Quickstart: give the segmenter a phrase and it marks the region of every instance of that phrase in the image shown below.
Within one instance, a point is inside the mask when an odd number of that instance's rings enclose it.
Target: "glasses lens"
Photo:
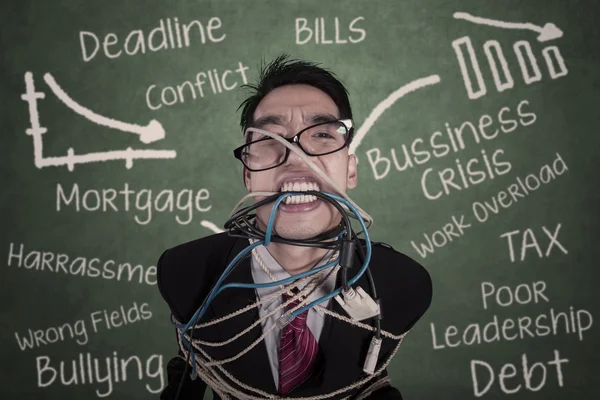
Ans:
[[[298,140],[301,148],[310,155],[315,156],[331,153],[342,149],[346,144],[349,132],[347,127],[341,121],[334,121],[325,123],[310,127],[299,135]],[[282,144],[278,141],[266,135],[256,132],[251,131],[250,136],[246,139],[250,142],[242,148],[241,155],[242,162],[251,170],[263,170],[275,167],[283,163],[287,150],[286,146]]]
[[[338,121],[313,126],[300,134],[299,139],[300,145],[307,152],[313,155],[320,155],[340,150],[346,143],[348,134],[348,130],[344,124]]]
[[[242,160],[246,167],[252,170],[259,170],[271,168],[280,164],[283,160],[285,156],[286,150],[285,146],[274,139],[261,135],[262,139],[253,138],[254,142],[249,144],[242,149]]]

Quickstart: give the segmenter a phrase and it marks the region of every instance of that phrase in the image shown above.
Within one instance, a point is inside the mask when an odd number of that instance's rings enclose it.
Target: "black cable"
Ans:
[[[183,374],[179,384],[178,389],[175,396],[175,400],[178,400],[184,381],[190,365],[191,351],[188,351],[188,354],[186,358],[186,364],[184,368]],[[334,268],[330,268],[330,270],[325,277],[320,280],[319,284],[314,287],[305,297],[309,296],[316,291],[319,286],[330,277],[334,270]],[[237,262],[225,276],[224,279],[226,279],[233,270],[244,260],[253,253],[249,252]],[[190,345],[193,338],[193,334],[195,330],[195,327],[198,322],[199,313],[194,319],[190,333]],[[323,256],[323,257],[314,263],[310,270],[314,269],[318,264],[322,262],[326,255]],[[207,296],[202,303],[199,308],[200,310],[204,305],[208,296]]]
[[[327,232],[311,239],[295,240],[283,238],[275,234],[271,234],[271,241],[273,242],[306,247],[335,248],[339,248],[341,243],[340,256],[340,265],[343,268],[341,273],[342,285],[345,290],[349,289],[347,274],[347,270],[353,266],[354,249],[355,245],[354,240],[354,234],[349,217],[341,205],[335,200],[321,192],[315,191],[309,191],[305,192],[284,192],[291,194],[303,194],[313,195],[328,202],[336,208],[342,217],[343,226],[345,227],[345,239],[336,239],[341,231],[335,234],[336,241],[333,236],[329,238],[322,237],[333,231]],[[232,234],[231,230],[238,227],[240,232],[245,233],[248,237],[256,239],[264,239],[265,233],[252,226],[248,220],[248,213],[262,206],[270,203],[278,199],[282,193],[276,193],[261,200],[234,213],[224,225],[225,228],[230,230],[230,236],[245,237],[238,234]],[[250,215],[255,218],[255,213]],[[342,229],[339,225],[338,229]]]
[[[379,314],[374,317],[374,321],[376,332],[376,336],[379,340],[381,337],[381,321],[383,317],[382,315],[381,308],[380,300],[377,293],[375,285],[370,268],[367,268],[366,272],[367,278],[369,284],[371,295],[376,302],[380,306]],[[354,234],[354,239],[356,242],[358,250],[359,260],[363,263],[366,256],[364,249],[360,242],[359,238]]]
[[[305,239],[301,241],[294,240],[290,240],[276,236],[271,238],[273,242],[310,247],[335,248],[339,245],[339,241],[337,238],[344,229],[340,226],[335,227],[335,228],[309,239]],[[264,238],[265,233],[257,228],[255,226],[250,220],[256,218],[256,214],[249,214],[251,215],[241,216],[231,222],[236,227],[234,228],[230,228],[231,237],[251,238],[259,240],[265,239]],[[235,229],[236,229],[245,234],[237,234],[231,233]],[[322,243],[325,239],[326,243]]]
[[[272,202],[276,200],[280,197],[282,193],[276,193],[251,205],[239,210],[230,217],[224,224],[225,229],[230,230],[236,225],[235,221],[252,211],[264,205]],[[304,192],[286,192],[284,193],[296,194],[294,193],[305,195],[303,194],[313,195],[328,202],[338,209],[343,220],[343,224],[346,229],[345,235],[349,240],[351,237],[351,224],[348,216],[342,206],[337,201],[322,193],[317,191],[308,191]],[[300,240],[294,240],[286,239],[272,233],[270,241],[302,246],[311,243],[318,243],[314,239]],[[266,233],[262,232],[263,238]],[[323,246],[322,242],[319,246]],[[321,237],[319,240],[323,240]]]
[[[308,247],[318,247],[328,249],[336,249],[341,247],[340,260],[346,260],[346,265],[342,265],[342,286],[347,289],[347,269],[352,267],[352,259],[354,251],[354,241],[356,237],[349,218],[344,209],[337,201],[319,191],[308,191],[304,192],[284,192],[289,194],[313,195],[330,203],[340,212],[343,224],[313,238],[301,240],[286,239],[275,234],[271,234],[271,242]],[[266,233],[258,229],[250,220],[257,217],[249,212],[278,199],[282,193],[277,193],[235,212],[223,225],[228,231],[229,236],[233,237],[250,238],[260,240],[264,240]],[[191,349],[188,349],[184,371],[175,396],[175,400],[179,398],[183,383],[190,365]],[[199,314],[192,320],[192,328],[190,332],[190,346],[192,341]],[[236,263],[226,275],[224,279],[251,253],[249,252]],[[372,292],[375,293],[374,284],[368,268],[367,272]],[[337,238],[343,230],[345,239],[341,240]],[[203,308],[208,297],[207,295],[199,308]],[[359,252],[363,252],[363,263],[364,261],[364,252],[359,242]],[[324,279],[328,278],[332,274],[332,269]],[[381,329],[378,325],[378,336]],[[318,265],[319,260],[311,269]]]
[[[350,288],[349,287],[347,283],[347,273],[348,269],[346,268],[342,268],[341,273],[342,274],[341,277],[343,290],[346,291]]]

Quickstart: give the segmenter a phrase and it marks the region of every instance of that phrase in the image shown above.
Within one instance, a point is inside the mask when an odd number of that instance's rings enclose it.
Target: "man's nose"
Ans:
[[[289,153],[286,165],[287,163],[295,165],[304,163],[304,162],[300,156],[295,152],[290,149],[289,148]],[[293,145],[297,151],[308,157],[301,148],[298,143],[291,143],[292,147]]]

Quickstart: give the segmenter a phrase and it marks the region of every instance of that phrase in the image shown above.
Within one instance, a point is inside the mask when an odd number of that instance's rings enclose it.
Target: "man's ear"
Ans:
[[[357,160],[355,155],[351,154],[348,158],[347,181],[347,185],[346,185],[348,189],[353,189],[357,184]]]
[[[243,172],[243,176],[244,184],[248,191],[251,192],[251,188],[250,171],[246,168],[244,166]]]

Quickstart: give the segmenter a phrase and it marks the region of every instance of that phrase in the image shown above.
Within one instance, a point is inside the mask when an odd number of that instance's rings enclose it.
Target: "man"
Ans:
[[[264,301],[259,306],[241,314],[195,331],[193,337],[206,342],[228,342],[223,346],[205,348],[212,360],[231,360],[221,366],[231,375],[212,385],[213,393],[228,393],[228,386],[236,387],[233,398],[248,395],[264,398],[270,393],[284,397],[306,397],[323,395],[332,398],[402,399],[400,391],[389,384],[384,364],[396,350],[396,341],[383,336],[380,353],[368,353],[374,332],[367,327],[378,318],[371,317],[361,321],[363,327],[333,317],[329,311],[348,317],[338,301],[328,299],[298,315],[285,327],[278,324],[288,307],[299,304],[289,301],[294,290],[278,296],[279,285],[252,289],[228,289],[212,299],[201,322],[222,318],[259,301]],[[244,183],[249,192],[317,191],[335,193],[334,188],[314,172],[298,155],[273,139],[247,128],[258,128],[287,139],[300,149],[344,192],[357,186],[357,165],[355,156],[347,153],[352,134],[352,114],[346,89],[330,72],[312,63],[291,60],[282,55],[265,67],[253,92],[242,104],[241,126],[246,135],[244,145],[235,151],[244,166]],[[158,263],[158,286],[175,319],[181,323],[188,323],[234,257],[251,244],[249,240],[222,233],[183,244],[164,252]],[[373,244],[369,267],[382,309],[381,330],[397,336],[408,331],[430,306],[432,292],[431,280],[426,270],[413,260],[386,245]],[[236,268],[232,270],[223,282],[268,283],[305,273],[335,257],[329,248],[299,246],[273,241],[266,246],[260,246]],[[308,240],[340,227],[341,215],[337,208],[315,196],[297,195],[288,197],[277,209],[272,231],[280,237],[292,240]],[[162,394],[162,399],[201,399],[207,384],[200,378],[190,379],[191,369],[182,350],[168,365],[169,384]],[[343,273],[332,269],[312,291],[299,299],[318,300],[340,286]],[[273,202],[256,209],[256,227],[265,233]],[[379,375],[371,376],[362,370],[368,357],[375,357],[373,368]],[[363,275],[355,284],[368,292],[369,280]],[[349,273],[354,275],[362,264],[358,255]],[[228,340],[248,327],[250,331],[234,340]]]

